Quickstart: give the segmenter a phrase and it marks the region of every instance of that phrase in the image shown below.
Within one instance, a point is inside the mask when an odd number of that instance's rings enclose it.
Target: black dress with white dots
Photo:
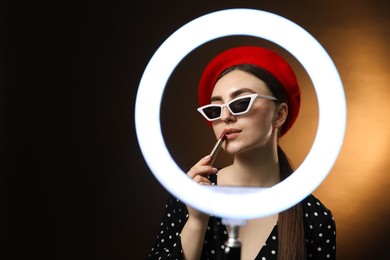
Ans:
[[[307,256],[308,259],[336,259],[336,228],[334,219],[330,210],[325,207],[315,196],[309,194],[302,202]],[[155,243],[149,254],[148,259],[179,259],[183,259],[183,255],[180,236],[181,231],[188,217],[188,212],[186,206],[173,196],[170,195]],[[215,260],[224,259],[224,244],[228,237],[226,226],[221,223],[221,219],[216,217],[211,216],[208,225],[205,236],[201,259],[204,260]],[[276,260],[278,253],[278,227],[276,223],[265,244],[262,247],[255,260]]]

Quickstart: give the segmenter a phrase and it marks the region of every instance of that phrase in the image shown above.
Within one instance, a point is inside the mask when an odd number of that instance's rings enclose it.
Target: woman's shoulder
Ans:
[[[335,220],[330,209],[326,206],[317,198],[311,194],[305,198],[302,202],[303,214],[303,219],[305,234],[305,238],[307,249],[308,256],[313,259],[335,259],[336,241],[336,225]]]
[[[306,217],[311,217],[307,215],[312,215],[312,217],[319,217],[323,216],[328,217],[332,217],[332,213],[330,209],[326,206],[316,197],[312,194],[309,194],[302,202],[303,210]]]
[[[313,234],[318,233],[323,234],[323,231],[330,233],[335,233],[336,227],[335,220],[333,216],[332,211],[326,206],[316,197],[311,194],[302,201],[303,215],[305,229],[307,234]]]
[[[304,217],[314,222],[323,221],[326,219],[329,219],[334,221],[333,215],[331,210],[326,206],[316,197],[312,194],[311,194],[305,198],[302,202],[302,205]]]

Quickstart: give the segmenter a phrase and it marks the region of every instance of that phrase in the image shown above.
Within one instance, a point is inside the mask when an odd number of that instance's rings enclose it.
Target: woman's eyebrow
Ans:
[[[256,93],[255,91],[249,88],[243,88],[236,90],[231,93],[230,94],[230,98],[232,99],[244,93],[248,93],[252,94]],[[222,99],[222,97],[220,96],[213,96],[210,98],[210,102],[217,101],[221,101]]]
[[[221,101],[222,100],[221,96],[212,96],[210,99],[210,103],[216,101]]]
[[[235,91],[233,91],[230,95],[231,98],[234,98],[244,93],[248,93],[252,94],[256,93],[255,91],[249,88],[242,88],[240,89],[239,89]]]

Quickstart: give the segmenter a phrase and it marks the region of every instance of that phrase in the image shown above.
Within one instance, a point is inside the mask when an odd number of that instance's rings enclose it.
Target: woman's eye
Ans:
[[[249,103],[249,99],[241,99],[236,101],[231,104],[232,109],[237,110],[237,112],[243,111],[247,109]]]

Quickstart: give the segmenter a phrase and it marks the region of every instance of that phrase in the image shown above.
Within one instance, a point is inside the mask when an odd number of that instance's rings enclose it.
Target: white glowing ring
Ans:
[[[294,23],[284,18],[274,14],[258,10],[248,9],[230,9],[215,12],[202,16],[186,24],[171,35],[157,50],[148,64],[141,79],[137,95],[135,107],[135,124],[140,148],[146,161],[152,172],[161,184],[171,193],[184,202],[207,213],[229,219],[248,219],[266,216],[280,212],[296,204],[316,189],[329,173],[339,154],[343,141],[346,123],[346,107],[344,91],[337,69],[325,50],[309,33]],[[319,108],[319,119],[318,128],[312,148],[298,169],[287,179],[271,188],[263,190],[245,190],[231,193],[197,184],[185,175],[175,162],[167,149],[162,136],[160,121],[160,108],[162,96],[167,82],[174,69],[184,57],[200,45],[217,38],[235,35],[246,35],[266,39],[281,46],[294,55],[306,70],[314,85],[318,100]]]

